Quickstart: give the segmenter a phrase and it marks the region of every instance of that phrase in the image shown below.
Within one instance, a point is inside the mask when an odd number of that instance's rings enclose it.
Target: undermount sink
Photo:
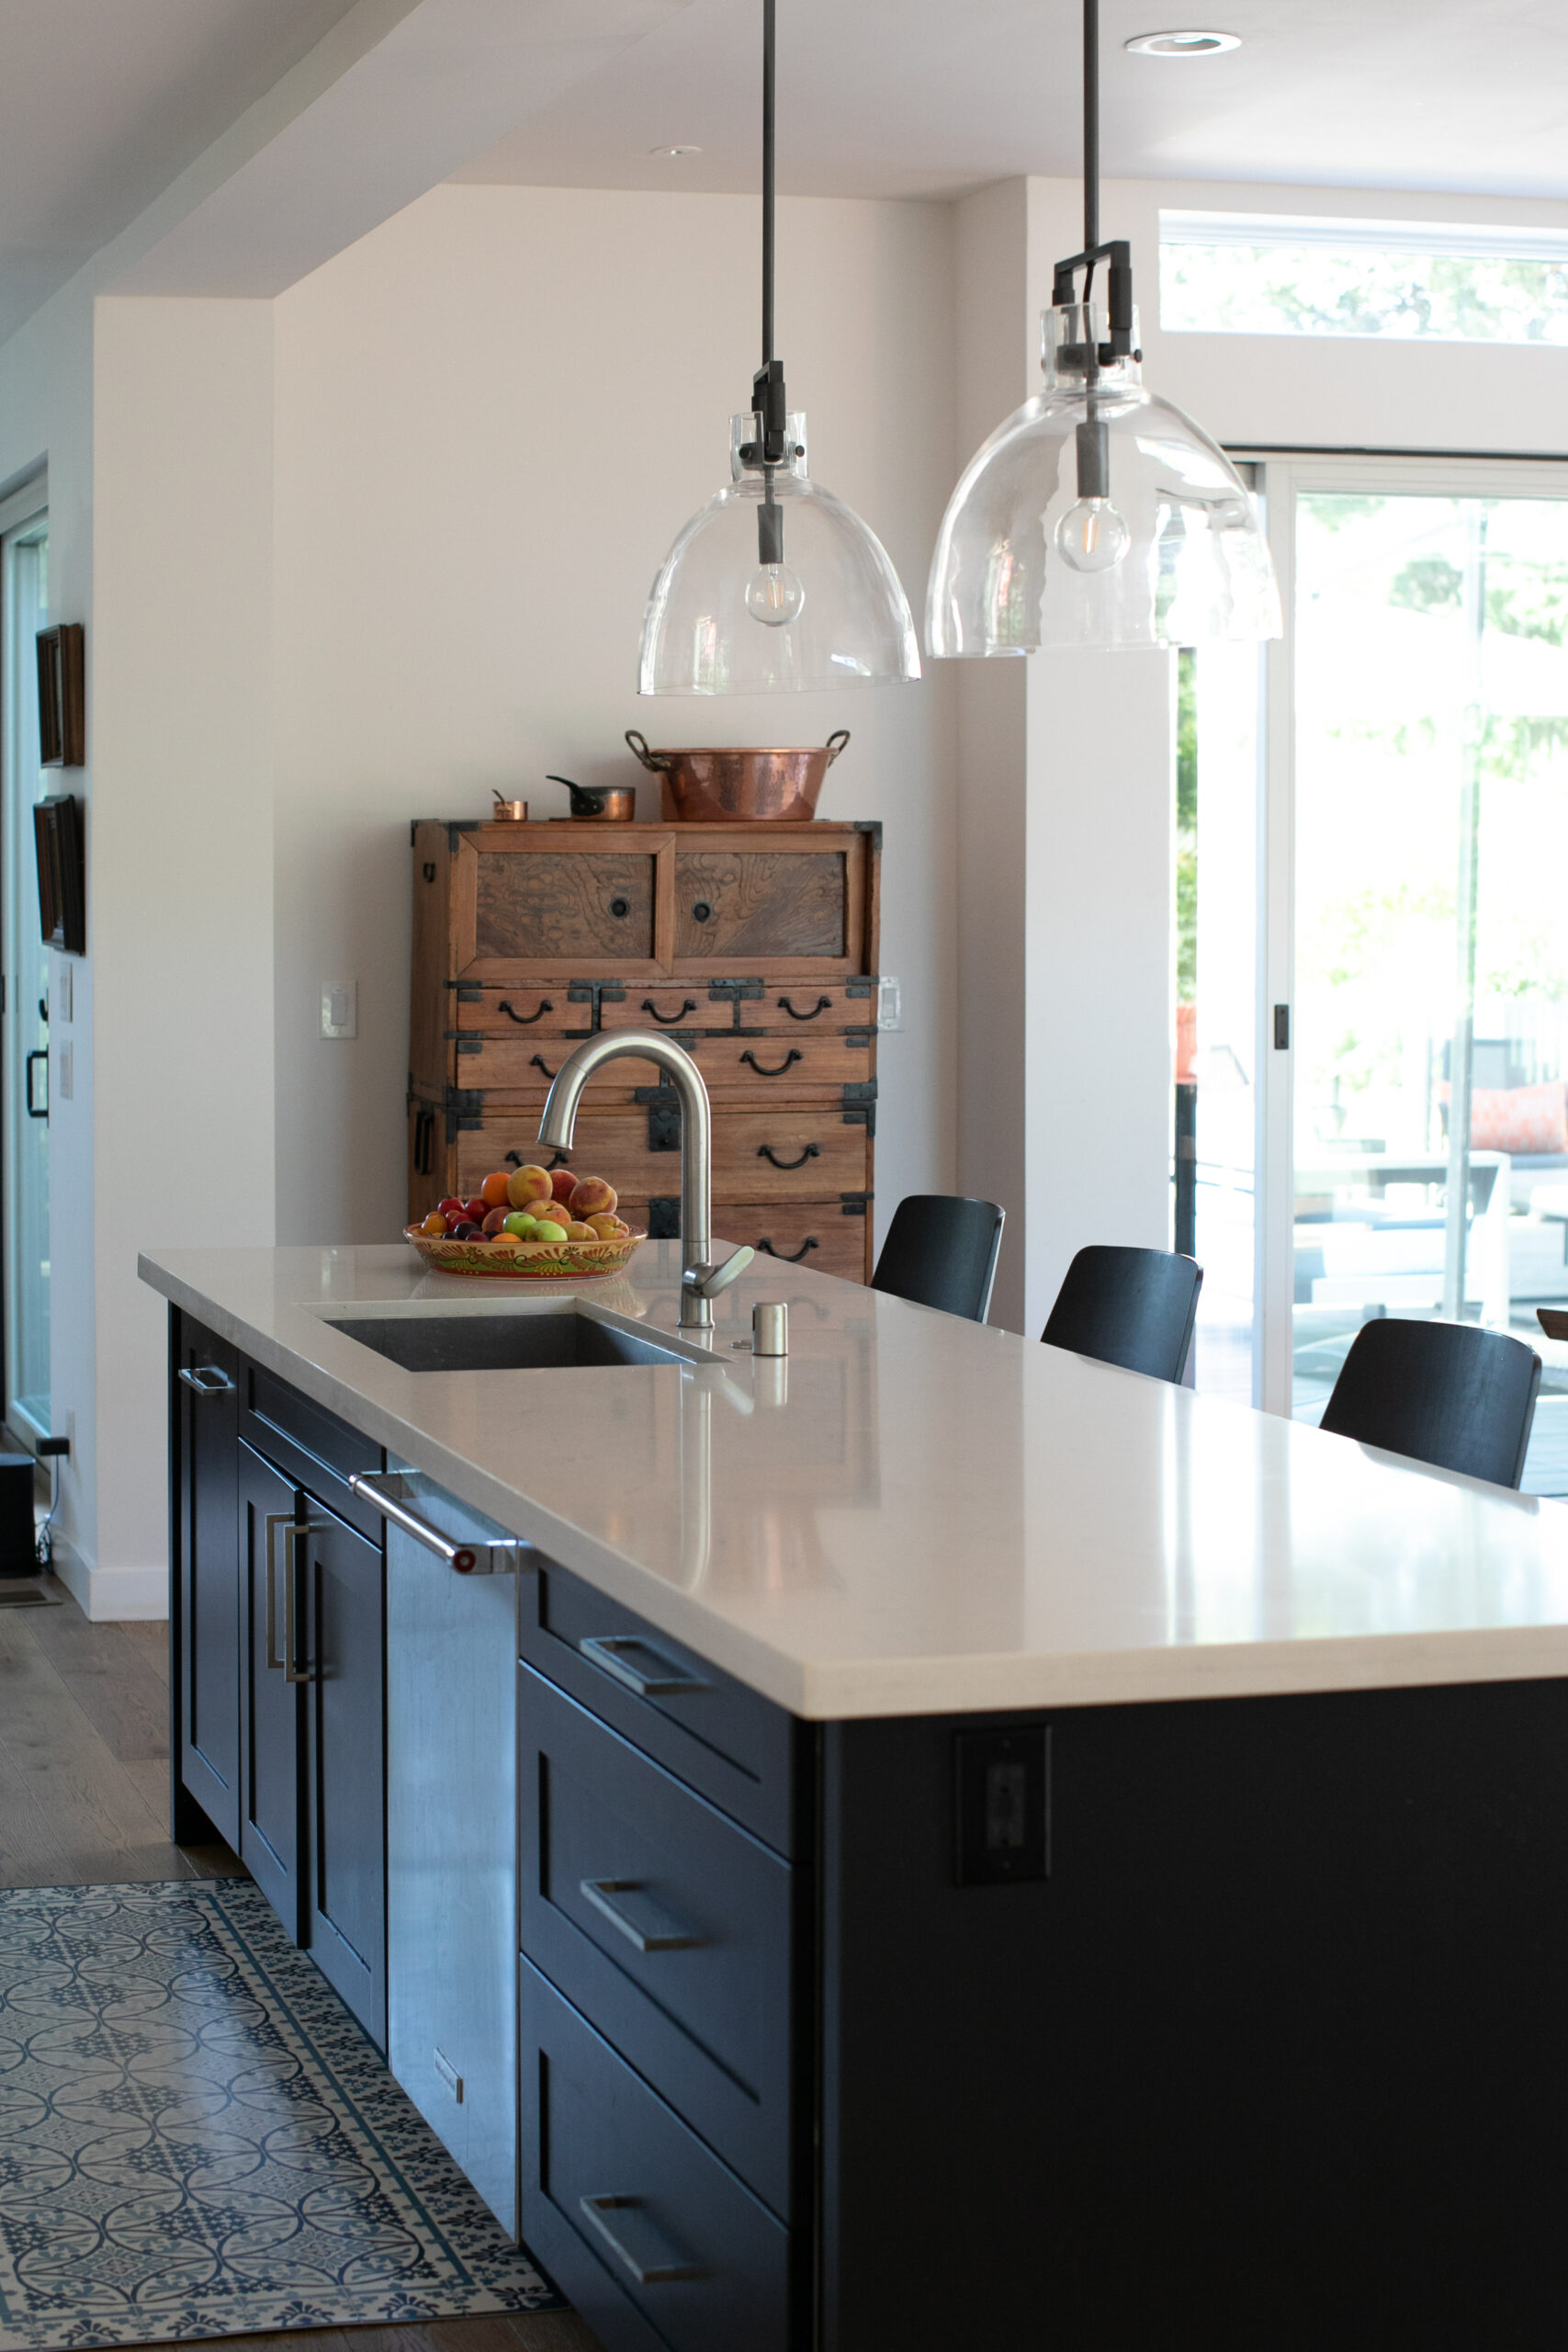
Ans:
[[[412,1372],[452,1372],[618,1366],[664,1366],[711,1361],[705,1352],[658,1343],[571,1307],[514,1315],[331,1317],[331,1328]]]

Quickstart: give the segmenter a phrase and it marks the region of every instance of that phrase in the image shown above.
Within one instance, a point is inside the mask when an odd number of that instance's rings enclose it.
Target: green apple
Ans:
[[[538,1220],[529,1213],[518,1210],[510,1214],[503,1221],[502,1230],[512,1234],[522,1240],[534,1237]]]
[[[547,1243],[562,1242],[569,1238],[565,1227],[547,1218],[536,1221],[531,1238]]]

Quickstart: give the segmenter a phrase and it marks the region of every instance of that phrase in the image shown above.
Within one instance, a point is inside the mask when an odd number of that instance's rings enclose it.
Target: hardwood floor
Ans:
[[[179,1848],[168,1842],[168,1666],[166,1623],[90,1624],[64,1588],[51,1582],[61,1608],[0,1608],[0,1886],[64,1885],[244,1875],[227,1847]],[[421,2325],[310,2331],[183,2346],[183,2352],[602,2352],[598,2339],[574,2313],[447,2319]]]

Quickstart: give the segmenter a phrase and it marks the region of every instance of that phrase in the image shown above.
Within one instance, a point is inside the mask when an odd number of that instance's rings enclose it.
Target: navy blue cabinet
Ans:
[[[239,1845],[240,1797],[239,1577],[236,1517],[238,1360],[234,1348],[189,1318],[176,1317],[173,1346],[171,1520],[178,1554],[178,1572],[171,1593],[172,1674],[178,1720],[173,1747],[175,1836],[198,1843],[210,1825],[232,1848]]]

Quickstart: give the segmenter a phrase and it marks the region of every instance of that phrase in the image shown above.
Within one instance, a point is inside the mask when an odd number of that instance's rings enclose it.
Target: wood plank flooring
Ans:
[[[165,1623],[90,1623],[64,1587],[51,1580],[60,1608],[0,1609],[0,1886],[64,1885],[244,1875],[227,1847],[179,1848],[168,1842],[168,1630]],[[227,2339],[183,2346],[183,2352],[603,2352],[596,2336],[574,2312],[452,2319],[414,2326],[355,2328]]]

